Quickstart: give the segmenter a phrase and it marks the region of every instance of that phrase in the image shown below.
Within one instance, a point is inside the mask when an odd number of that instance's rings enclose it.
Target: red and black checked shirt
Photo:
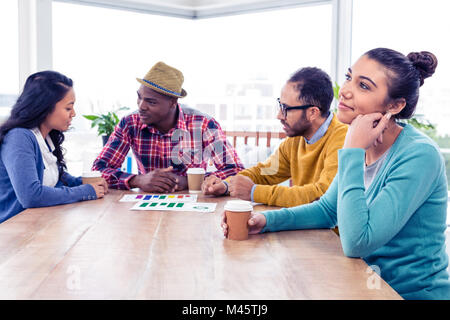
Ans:
[[[179,113],[177,124],[165,135],[153,127],[142,122],[137,111],[123,118],[117,126],[104,148],[93,164],[93,170],[101,171],[103,176],[112,188],[125,189],[130,189],[128,182],[134,175],[119,170],[131,147],[136,160],[139,174],[145,174],[157,168],[166,168],[172,165],[176,174],[185,176],[188,168],[199,167],[206,169],[208,161],[211,159],[217,169],[214,174],[222,179],[236,174],[244,168],[234,148],[227,142],[226,137],[219,124],[212,118],[196,110],[178,105]]]

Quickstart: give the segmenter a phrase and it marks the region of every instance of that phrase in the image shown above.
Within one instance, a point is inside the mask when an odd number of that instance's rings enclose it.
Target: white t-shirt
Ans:
[[[43,185],[53,187],[57,184],[59,177],[59,173],[56,156],[52,153],[55,149],[55,148],[53,143],[49,135],[44,141],[44,139],[38,127],[31,129],[31,130],[36,137],[38,143],[40,148],[44,164]]]

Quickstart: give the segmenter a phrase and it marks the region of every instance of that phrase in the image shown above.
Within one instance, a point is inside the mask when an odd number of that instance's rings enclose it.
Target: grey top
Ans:
[[[390,150],[390,147],[382,156],[369,166],[365,166],[364,171],[364,185],[366,190],[367,190],[373,181],[383,164],[385,159]]]

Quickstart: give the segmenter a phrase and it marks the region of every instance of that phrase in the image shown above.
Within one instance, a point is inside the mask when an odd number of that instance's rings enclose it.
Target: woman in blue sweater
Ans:
[[[438,147],[432,140],[409,125],[398,123],[396,119],[408,119],[414,114],[419,95],[419,88],[427,77],[432,75],[437,65],[437,58],[429,52],[411,53],[407,56],[389,49],[379,48],[366,53],[349,69],[339,94],[338,119],[350,125],[343,148],[338,153],[338,172],[328,191],[317,201],[307,205],[253,214],[248,223],[250,233],[311,228],[331,228],[338,225],[344,254],[350,257],[361,257],[371,266],[405,299],[450,299],[450,283],[447,270],[448,258],[445,248],[445,239],[447,204],[447,186],[444,162]],[[221,224],[226,235],[227,229],[225,218]]]
[[[64,139],[63,131],[67,130],[75,113],[74,109],[75,97],[72,85],[72,80],[59,73],[52,71],[44,71],[33,74],[27,79],[23,91],[12,109],[10,117],[0,128],[0,223],[17,214],[27,208],[60,205],[85,200],[101,198],[107,190],[107,184],[104,180],[98,183],[83,185],[80,177],[76,178],[67,173],[61,146]]]

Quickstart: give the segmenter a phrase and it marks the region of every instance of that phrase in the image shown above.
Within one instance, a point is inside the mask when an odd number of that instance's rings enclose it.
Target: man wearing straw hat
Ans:
[[[138,101],[138,111],[122,118],[98,157],[94,162],[93,169],[100,171],[111,187],[121,189],[139,188],[146,192],[169,193],[187,188],[186,172],[188,168],[201,168],[206,169],[208,161],[212,160],[217,170],[213,174],[219,178],[223,179],[236,174],[244,168],[234,149],[228,142],[219,124],[213,118],[198,111],[178,104],[178,98],[184,98],[187,94],[182,87],[184,79],[182,72],[162,62],[157,62],[143,79],[136,78],[141,85],[137,91]],[[128,153],[131,148],[137,163],[139,175],[127,173],[120,170],[122,164]]]

